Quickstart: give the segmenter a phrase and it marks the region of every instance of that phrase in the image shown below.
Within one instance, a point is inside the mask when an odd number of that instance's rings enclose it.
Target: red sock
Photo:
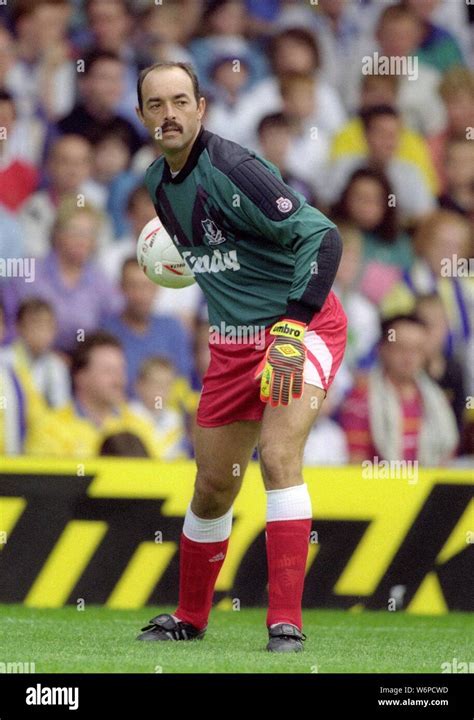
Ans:
[[[279,623],[285,622],[295,625],[300,629],[302,628],[302,615],[301,606],[310,531],[312,522],[310,518],[298,520],[283,520],[267,522],[266,527],[266,538],[269,590],[269,604],[267,616],[267,627]]]
[[[196,542],[182,534],[180,545],[180,577],[179,600],[178,608],[174,614],[181,620],[187,622],[200,629],[206,628],[212,604],[215,584],[226,555],[228,544],[228,539],[216,542]]]

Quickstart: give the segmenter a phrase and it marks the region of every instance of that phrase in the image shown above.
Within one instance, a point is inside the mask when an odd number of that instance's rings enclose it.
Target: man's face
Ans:
[[[196,136],[205,108],[205,102],[202,97],[198,104],[194,95],[192,80],[182,68],[170,68],[150,71],[143,81],[142,88],[143,110],[137,109],[137,114],[141,121],[164,154],[169,155],[179,152],[189,145]]]
[[[122,278],[122,291],[125,298],[127,312],[136,318],[141,320],[149,318],[152,310],[157,288],[145,275],[138,265],[128,264],[124,270]]]
[[[13,102],[5,100],[0,101],[0,128],[4,128],[5,135],[7,139],[13,127],[15,119],[15,110]],[[3,139],[3,131],[1,136],[0,134],[0,139]]]
[[[419,45],[422,39],[423,31],[422,25],[413,18],[408,17],[393,19],[384,23],[378,32],[378,39],[383,54],[392,57],[403,57],[413,52]]]
[[[395,382],[409,382],[414,380],[425,364],[427,335],[426,330],[421,326],[415,323],[407,321],[400,321],[393,324],[394,337],[391,341],[385,340],[380,349],[380,355],[383,366],[388,376]]]
[[[117,51],[125,41],[130,28],[130,20],[122,3],[115,0],[96,0],[90,6],[88,15],[91,29],[95,37],[97,46],[104,50]]]
[[[114,111],[122,96],[124,85],[124,77],[123,66],[121,62],[114,59],[104,59],[106,58],[95,61],[88,74],[82,81],[82,92],[86,102],[93,108],[98,108],[111,113]]]
[[[93,402],[108,406],[112,410],[115,406],[123,401],[126,381],[126,368],[125,359],[121,349],[111,346],[104,346],[93,349],[87,367],[78,373],[76,377],[76,387],[86,396],[90,397]]]
[[[53,148],[48,165],[49,174],[54,187],[59,193],[76,192],[84,181],[89,178],[91,170],[91,150],[87,141],[80,137],[61,138]]]
[[[386,163],[393,157],[397,149],[399,143],[400,125],[398,118],[387,115],[374,118],[366,132],[366,136],[370,157],[381,163]]]
[[[51,349],[56,333],[56,322],[53,314],[45,309],[41,309],[24,317],[22,321],[18,324],[18,333],[32,353],[39,355],[48,351]]]

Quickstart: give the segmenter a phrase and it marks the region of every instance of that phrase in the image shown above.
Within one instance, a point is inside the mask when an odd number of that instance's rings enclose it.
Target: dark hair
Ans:
[[[69,4],[68,0],[17,0],[13,3],[13,7],[11,13],[11,20],[14,27],[18,21],[18,20],[33,13],[37,7],[47,4],[58,6],[67,5]]]
[[[131,14],[130,4],[129,4],[128,0],[114,0],[114,5],[120,4],[127,14]],[[85,0],[84,9],[86,13],[90,11],[90,7],[93,3],[97,1],[98,0]]]
[[[183,62],[158,62],[143,69],[139,74],[137,82],[137,95],[139,108],[142,112],[143,108],[142,85],[147,75],[152,71],[156,69],[167,69],[180,68],[188,75],[192,82],[194,95],[197,103],[199,103],[201,96],[199,81],[193,66],[189,63]]]
[[[278,43],[282,40],[289,39],[294,40],[303,44],[313,53],[315,70],[319,69],[321,62],[321,56],[319,46],[315,37],[310,31],[300,27],[290,27],[280,32],[271,39],[268,51],[269,59],[272,67],[275,67],[275,62],[278,49]]]
[[[386,116],[390,116],[399,119],[399,112],[392,106],[384,104],[385,105],[376,105],[362,110],[359,114],[365,130],[367,132],[375,119]]]
[[[115,52],[97,49],[93,49],[87,53],[84,58],[84,76],[87,76],[91,71],[95,63],[106,60],[118,62],[118,63],[122,64],[122,60],[119,55],[115,53]]]
[[[287,116],[283,113],[279,112],[266,115],[261,119],[258,125],[257,130],[258,135],[264,132],[268,129],[275,128],[281,128],[286,129],[290,127],[290,122]]]
[[[381,28],[387,21],[398,20],[402,18],[409,18],[418,23],[422,23],[415,11],[410,7],[401,2],[397,5],[392,5],[384,9],[380,15],[376,27],[376,32],[379,32]]]
[[[11,93],[3,89],[0,89],[0,102],[8,102],[12,103],[15,107],[15,101]]]
[[[141,439],[133,433],[128,431],[124,431],[110,435],[103,440],[99,450],[99,455],[102,456],[128,457],[145,458],[150,457],[150,455]]]
[[[84,342],[78,342],[76,350],[72,353],[70,373],[73,380],[77,374],[88,366],[92,352],[97,348],[108,347],[112,347],[122,350],[122,345],[118,338],[111,334],[105,331],[97,331],[87,336]]]
[[[16,315],[16,322],[21,323],[27,315],[45,311],[54,317],[55,317],[54,309],[50,303],[42,298],[36,297],[31,297],[23,300],[19,306]]]
[[[338,201],[331,210],[331,217],[335,215],[344,220],[350,221],[348,209],[348,197],[353,185],[360,179],[369,179],[379,184],[383,192],[386,197],[393,194],[393,190],[385,174],[380,170],[373,168],[364,167],[357,170],[351,175]],[[384,242],[389,243],[395,242],[399,229],[398,214],[395,206],[390,206],[387,201],[385,212],[381,221],[377,227],[373,228],[372,232],[380,237]]]
[[[382,318],[380,322],[380,332],[381,330],[379,345],[388,342],[388,334],[396,323],[403,322],[407,322],[418,325],[423,328],[426,328],[426,324],[422,320],[416,313],[409,313],[405,314],[399,314],[388,317]]]

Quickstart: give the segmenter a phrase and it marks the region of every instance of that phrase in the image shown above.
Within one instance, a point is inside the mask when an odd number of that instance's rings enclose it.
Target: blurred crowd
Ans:
[[[450,0],[9,0],[0,10],[0,453],[85,458],[99,454],[174,459],[192,457],[194,420],[202,379],[209,361],[207,307],[197,284],[180,291],[156,287],[141,272],[134,257],[137,234],[156,213],[143,183],[145,169],[158,155],[135,115],[137,73],[156,61],[188,61],[196,67],[207,104],[204,127],[260,153],[278,167],[285,181],[338,224],[345,245],[335,287],[350,320],[346,358],[306,446],[305,464],[341,464],[371,459],[418,461],[426,466],[468,462],[474,451],[474,96],[474,3]]]

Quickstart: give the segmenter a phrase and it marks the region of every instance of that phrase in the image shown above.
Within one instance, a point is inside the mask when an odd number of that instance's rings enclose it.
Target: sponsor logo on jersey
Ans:
[[[205,220],[201,221],[202,226],[204,230],[204,236],[207,241],[209,245],[217,245],[225,242],[227,238],[223,235],[221,230],[217,226],[213,220],[208,218]]]
[[[216,273],[228,270],[236,271],[240,269],[236,250],[232,250],[228,252],[222,252],[219,250],[214,250],[212,255],[195,256],[189,251],[182,251],[181,255],[191,268],[195,274],[200,273]]]
[[[291,200],[282,196],[280,196],[276,201],[277,206],[279,211],[282,213],[287,213],[291,211],[293,207],[293,204]]]

